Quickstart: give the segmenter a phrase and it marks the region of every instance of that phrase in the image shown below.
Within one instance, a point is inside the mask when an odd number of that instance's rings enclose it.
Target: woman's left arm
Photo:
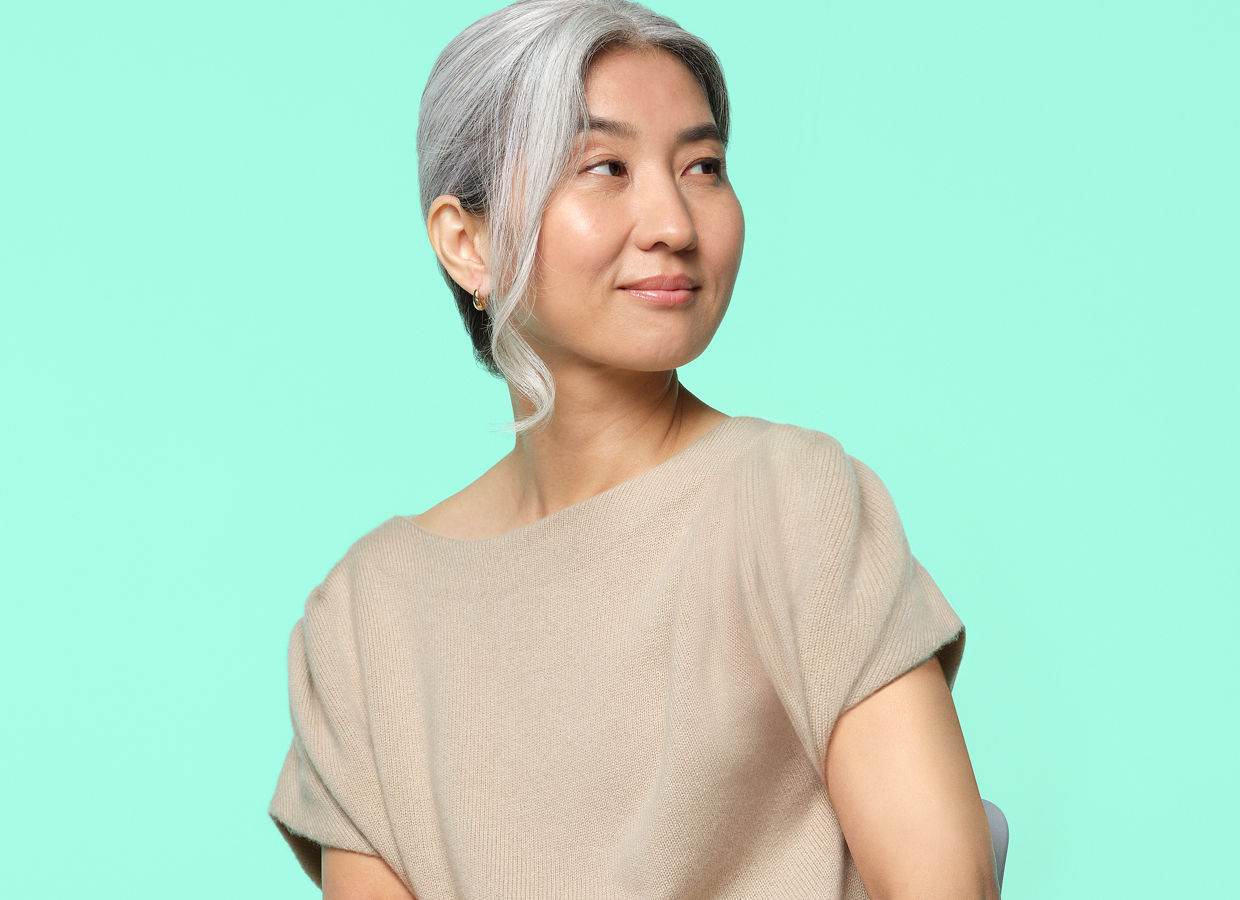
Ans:
[[[829,797],[864,885],[872,900],[938,900],[997,900],[999,894],[990,831],[952,698],[937,656],[868,696],[839,717],[828,744],[824,771]]]

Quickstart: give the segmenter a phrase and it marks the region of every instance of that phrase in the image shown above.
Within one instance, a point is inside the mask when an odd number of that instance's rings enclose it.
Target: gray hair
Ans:
[[[659,48],[679,57],[702,86],[725,146],[728,138],[729,108],[723,72],[711,47],[672,20],[626,0],[520,0],[470,25],[446,46],[435,62],[421,100],[417,133],[418,174],[423,218],[436,196],[455,195],[464,209],[484,219],[493,287],[485,312],[474,309],[472,295],[455,283],[441,264],[440,269],[453,293],[479,362],[533,404],[533,414],[512,423],[515,434],[537,428],[549,421],[554,403],[554,383],[549,369],[516,330],[534,298],[537,248],[543,212],[557,186],[571,172],[578,140],[589,124],[583,84],[591,61],[602,50],[616,45]]]

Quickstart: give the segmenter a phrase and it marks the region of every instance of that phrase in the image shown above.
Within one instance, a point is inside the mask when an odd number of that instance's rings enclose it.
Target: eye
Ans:
[[[625,168],[622,162],[615,160],[606,160],[588,167],[584,172],[612,176],[618,176],[624,174]]]
[[[691,165],[687,171],[688,174],[697,174],[710,175],[718,178],[722,172],[722,160],[717,158],[707,158],[696,162]]]

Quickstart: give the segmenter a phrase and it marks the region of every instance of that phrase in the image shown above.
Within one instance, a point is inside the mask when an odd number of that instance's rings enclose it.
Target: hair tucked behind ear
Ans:
[[[515,433],[540,427],[550,419],[555,401],[552,374],[517,330],[536,299],[536,258],[542,215],[557,185],[572,171],[578,138],[588,124],[583,82],[591,59],[602,49],[618,44],[661,48],[679,56],[702,86],[725,145],[728,137],[729,113],[725,81],[716,56],[704,42],[680,28],[675,22],[627,0],[520,0],[470,25],[447,45],[434,64],[421,100],[417,136],[420,196],[424,219],[434,198],[444,194],[456,196],[466,210],[482,217],[486,223],[492,290],[485,312],[474,309],[471,294],[455,283],[441,264],[441,272],[452,291],[479,361],[532,403],[532,414],[513,423]]]

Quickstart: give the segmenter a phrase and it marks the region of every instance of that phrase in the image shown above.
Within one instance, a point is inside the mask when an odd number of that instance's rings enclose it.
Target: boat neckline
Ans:
[[[667,459],[604,490],[519,527],[496,535],[474,538],[453,536],[430,530],[415,521],[413,515],[400,515],[392,518],[405,523],[419,534],[429,539],[456,545],[480,545],[515,540],[542,533],[566,520],[579,516],[595,507],[628,494],[647,481],[681,467],[720,441],[724,435],[739,423],[751,423],[760,421],[748,416],[729,416],[715,425],[688,445]]]

